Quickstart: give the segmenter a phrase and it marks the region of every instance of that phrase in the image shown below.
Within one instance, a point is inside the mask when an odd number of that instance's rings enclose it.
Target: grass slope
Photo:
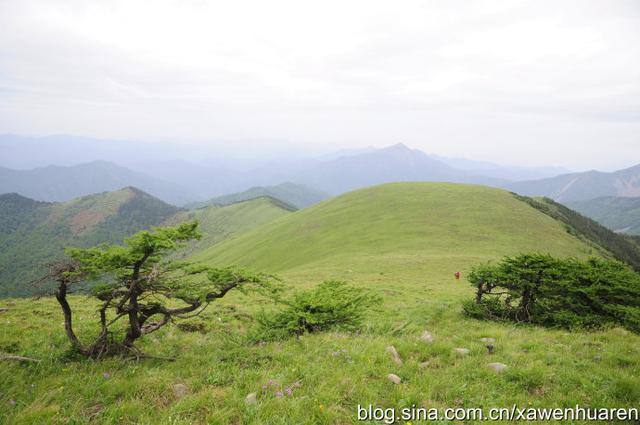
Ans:
[[[571,208],[609,228],[614,231],[634,235],[640,235],[640,197],[631,198],[623,197],[602,197],[589,200],[565,203]]]
[[[189,255],[211,247],[225,240],[237,235],[251,230],[261,225],[290,214],[290,210],[278,200],[267,197],[261,197],[225,206],[214,205],[187,212],[181,212],[171,219],[169,223],[191,220],[197,220],[200,226],[200,230],[203,235],[201,240],[193,243],[184,251],[183,255]]]
[[[366,286],[384,298],[380,306],[369,314],[363,331],[356,335],[329,333],[251,346],[242,339],[254,313],[266,305],[257,297],[234,294],[209,308],[198,320],[206,326],[205,333],[187,332],[171,326],[149,336],[140,346],[146,353],[178,357],[175,363],[147,359],[138,363],[114,359],[98,362],[67,359],[59,309],[53,299],[2,301],[9,310],[0,315],[0,351],[42,358],[41,364],[0,364],[0,423],[202,424],[355,424],[357,404],[390,407],[518,407],[614,407],[637,406],[640,400],[640,337],[618,328],[594,332],[556,330],[472,320],[461,315],[461,301],[473,294],[470,285],[454,280],[453,271],[465,271],[478,261],[526,250],[547,251],[557,255],[586,255],[591,247],[566,232],[563,225],[506,192],[474,186],[438,184],[392,184],[352,193],[282,217],[219,244],[201,255],[212,263],[238,262],[259,269],[276,270],[290,287],[309,287],[328,277],[344,279],[355,285]],[[75,320],[81,337],[97,329],[94,303],[78,296],[70,300],[79,310]],[[261,389],[270,379],[283,386],[301,381],[291,397],[275,397],[273,388]],[[489,355],[479,339],[485,337],[495,338],[495,354]],[[490,362],[504,362],[510,368],[499,375],[486,366]],[[395,345],[404,363],[396,365],[385,347]],[[177,383],[187,386],[186,396],[177,398],[172,389]],[[259,393],[256,405],[245,404],[245,396],[253,391]],[[400,386],[389,382],[385,376],[392,372],[403,378]],[[427,328],[435,339],[430,345],[419,338]],[[452,350],[458,346],[470,349],[463,357]]]
[[[340,262],[352,257],[393,256],[403,255],[434,256],[445,258],[465,256],[490,258],[526,250],[547,251],[556,255],[586,254],[588,248],[566,232],[560,224],[504,191],[480,186],[434,183],[399,183],[379,186],[349,193],[296,213],[203,252],[197,259],[219,263],[236,263],[270,271],[280,271],[319,261]]]

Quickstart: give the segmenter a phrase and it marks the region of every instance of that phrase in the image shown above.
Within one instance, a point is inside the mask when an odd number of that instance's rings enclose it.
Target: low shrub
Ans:
[[[470,273],[468,279],[476,289],[475,300],[466,302],[462,309],[469,317],[531,323],[547,326],[569,328],[596,328],[606,325],[619,325],[635,332],[640,332],[640,275],[621,262],[596,258],[584,261],[573,258],[561,259],[541,254],[525,254],[514,257],[507,257],[497,264],[488,263],[477,266]]]
[[[325,281],[313,289],[299,292],[289,299],[279,301],[286,307],[281,311],[269,314],[265,313],[258,315],[259,329],[255,337],[260,340],[279,339],[295,335],[299,336],[307,332],[312,333],[333,330],[349,331],[351,332],[359,330],[369,308],[380,301],[379,297],[371,294],[368,290],[354,287],[340,281]]]

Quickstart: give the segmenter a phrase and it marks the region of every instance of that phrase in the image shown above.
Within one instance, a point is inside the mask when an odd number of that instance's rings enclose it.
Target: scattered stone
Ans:
[[[402,365],[402,359],[401,359],[399,354],[394,346],[388,346],[386,351],[390,353],[392,357],[394,362],[399,365]]]
[[[246,396],[245,401],[246,404],[255,404],[257,401],[257,395],[254,391],[253,393],[250,393]]]
[[[96,404],[84,410],[83,409],[82,415],[87,419],[90,421],[94,419],[103,410],[103,406],[100,404]]]
[[[104,379],[108,379],[110,378],[110,374],[108,372],[104,372],[106,373],[103,373],[103,377]]]
[[[173,392],[176,399],[181,399],[188,394],[188,388],[185,384],[179,383],[173,385]]]
[[[602,357],[599,355],[595,355],[594,357],[593,355],[593,360],[595,361],[599,361],[597,362],[601,361]]]
[[[466,348],[456,348],[455,347],[454,352],[460,355],[465,355],[469,354],[470,350]]]
[[[494,345],[492,344],[487,344],[486,347],[488,351],[488,354],[493,354],[494,350]]]
[[[11,400],[10,398],[9,403],[11,406],[16,406],[17,402],[16,404],[16,400],[12,399]]]
[[[420,338],[421,338],[421,340],[427,343],[432,343],[434,339],[431,333],[425,330],[422,334]]]
[[[529,391],[531,395],[541,396],[545,394],[546,390],[542,387],[536,387]]]
[[[494,338],[484,337],[485,338],[480,338],[480,341],[484,343],[491,343],[491,344],[495,342],[495,340]]]
[[[429,361],[426,361],[419,363],[419,367],[422,368],[426,368],[430,366],[431,362]]]
[[[0,313],[9,311],[9,309],[7,308],[0,308]]]
[[[402,381],[400,377],[394,374],[388,374],[387,377],[387,379],[397,385],[401,383],[401,381]]]
[[[496,362],[494,363],[488,363],[487,366],[495,371],[499,373],[502,372],[508,368],[508,366],[502,363]]]

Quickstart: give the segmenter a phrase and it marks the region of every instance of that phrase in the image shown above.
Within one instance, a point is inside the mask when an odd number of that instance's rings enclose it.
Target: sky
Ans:
[[[251,153],[252,144],[274,149],[320,153],[334,150],[403,143],[429,153],[521,165],[560,165],[576,170],[593,168],[610,170],[640,163],[640,1],[600,0],[339,1],[305,2],[301,1],[107,0],[0,0],[0,132],[27,135],[71,134],[91,137],[206,144],[227,143]]]

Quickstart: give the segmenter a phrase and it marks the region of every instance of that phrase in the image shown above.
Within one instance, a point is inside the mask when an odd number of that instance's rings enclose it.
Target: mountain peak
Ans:
[[[384,149],[384,150],[395,151],[411,151],[413,150],[403,143],[398,143],[385,148]]]

